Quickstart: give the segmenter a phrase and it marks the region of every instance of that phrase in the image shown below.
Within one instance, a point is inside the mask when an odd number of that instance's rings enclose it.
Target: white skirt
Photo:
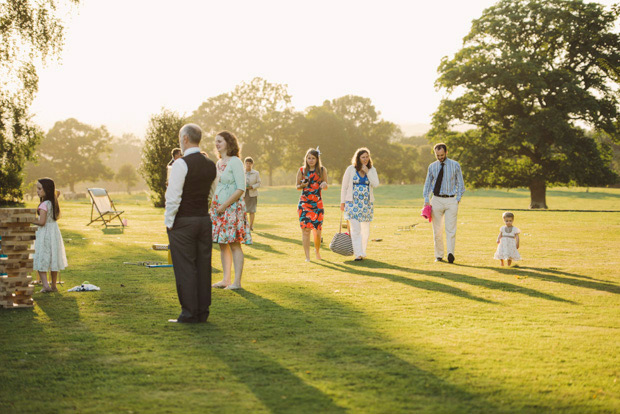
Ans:
[[[46,224],[38,229],[36,233],[35,248],[35,252],[33,256],[33,270],[45,272],[48,271],[57,271],[64,270],[68,265],[62,236],[57,223],[49,220]]]
[[[502,237],[495,253],[494,258],[500,260],[505,260],[510,259],[515,261],[522,259],[516,247],[516,239],[507,237]]]

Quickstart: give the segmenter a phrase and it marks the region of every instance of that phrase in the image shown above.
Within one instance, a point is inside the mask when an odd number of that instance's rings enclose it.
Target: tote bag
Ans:
[[[346,233],[341,233],[342,225],[342,211],[341,213],[339,231],[334,236],[329,246],[330,250],[338,254],[345,256],[353,256],[354,252],[350,235]]]

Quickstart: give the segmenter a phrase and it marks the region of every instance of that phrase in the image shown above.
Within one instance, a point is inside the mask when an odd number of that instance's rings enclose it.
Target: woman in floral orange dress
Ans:
[[[232,132],[222,131],[216,136],[215,145],[220,159],[217,163],[218,176],[217,185],[213,198],[210,213],[213,224],[213,242],[218,243],[220,247],[223,272],[223,280],[212,285],[216,287],[230,289],[240,289],[244,262],[244,258],[241,243],[251,244],[251,237],[245,214],[246,210],[243,195],[245,191],[245,176],[243,163],[239,157],[240,151],[238,140]],[[231,274],[234,263],[235,279],[231,284]]]
[[[320,252],[322,224],[324,215],[324,210],[321,195],[321,191],[327,189],[328,185],[328,177],[326,168],[322,166],[320,159],[320,153],[317,149],[308,149],[305,158],[305,165],[298,170],[297,175],[297,189],[302,191],[298,206],[298,212],[302,234],[302,242],[307,262],[310,262],[310,234],[314,231],[314,244],[317,260],[321,260]]]

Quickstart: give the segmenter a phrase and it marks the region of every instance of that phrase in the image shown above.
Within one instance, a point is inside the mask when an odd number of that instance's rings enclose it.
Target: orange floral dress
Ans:
[[[308,181],[309,185],[303,189],[298,206],[298,212],[301,229],[305,228],[321,230],[324,214],[323,202],[321,196],[321,190],[320,185],[322,181],[316,171],[312,170],[305,174],[304,173],[304,169],[302,166],[300,170],[303,178],[304,174]]]

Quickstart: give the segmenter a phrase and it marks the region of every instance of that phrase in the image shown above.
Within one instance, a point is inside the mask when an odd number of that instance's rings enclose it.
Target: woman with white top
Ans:
[[[373,188],[379,186],[379,181],[376,169],[373,166],[369,150],[363,147],[357,150],[352,159],[352,165],[348,167],[344,173],[341,190],[341,209],[345,214],[345,218],[349,220],[351,236],[354,251],[355,261],[362,261],[366,256],[366,249],[369,237],[370,227],[370,223],[373,219],[373,209],[374,199]]]

